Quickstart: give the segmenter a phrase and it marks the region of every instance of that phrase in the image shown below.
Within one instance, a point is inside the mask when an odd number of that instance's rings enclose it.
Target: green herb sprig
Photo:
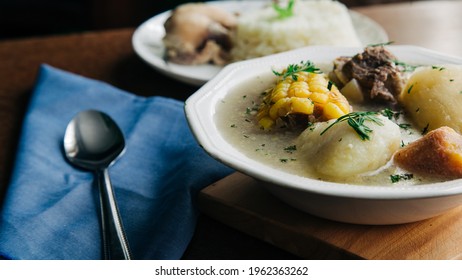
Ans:
[[[314,65],[314,63],[308,60],[307,62],[302,61],[298,64],[291,64],[286,68],[285,72],[278,72],[274,70],[271,71],[277,76],[279,76],[284,79],[290,76],[295,82],[297,79],[297,73],[301,72],[318,73],[322,73],[322,71]]]
[[[379,112],[353,112],[342,116],[335,121],[322,131],[320,135],[322,135],[329,129],[333,126],[339,123],[346,121],[352,127],[362,140],[368,140],[370,139],[369,135],[373,130],[365,124],[365,121],[369,121],[377,124],[382,126],[383,124],[382,119],[378,118]]]
[[[385,42],[373,44],[369,44],[366,46],[371,47],[383,47],[385,46],[394,44],[394,41],[387,41],[389,42]]]
[[[397,120],[400,116],[403,113],[398,111],[393,111],[393,110],[389,108],[386,108],[380,111],[380,113],[384,116],[386,117],[390,120]]]
[[[289,0],[287,7],[281,7],[278,3],[277,1],[273,2],[272,6],[274,10],[278,13],[278,19],[284,19],[293,16],[293,9],[295,1],[296,0]]]

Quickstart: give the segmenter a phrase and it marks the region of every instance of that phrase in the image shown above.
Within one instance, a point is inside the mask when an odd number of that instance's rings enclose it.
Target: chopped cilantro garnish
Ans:
[[[389,120],[398,119],[401,114],[401,112],[394,111],[388,108],[384,109],[379,112],[384,116],[388,118]]]
[[[406,130],[410,128],[411,128],[411,124],[403,123],[402,124],[398,124],[399,127]]]
[[[293,80],[297,81],[297,73],[302,72],[317,73],[321,73],[320,69],[315,66],[314,63],[308,60],[307,62],[302,61],[298,64],[290,64],[282,73],[277,71],[273,70],[273,72],[276,76],[280,76],[284,79],[290,76]]]
[[[330,92],[331,88],[332,90],[333,82],[329,80],[328,83],[327,88]]]
[[[292,153],[297,150],[296,145],[291,145],[293,146],[289,146],[285,148],[284,147],[284,151],[289,152],[287,153]]]
[[[281,163],[286,163],[290,161],[296,161],[296,159],[292,158],[288,159],[286,158],[283,158],[279,159]]]
[[[410,85],[407,91],[408,95],[410,93],[414,85],[413,83],[412,85]]]
[[[423,135],[424,135],[428,132],[429,124],[428,122],[427,124],[423,129],[421,133]]]
[[[410,65],[404,62],[395,60],[392,60],[393,63],[397,66],[398,66],[402,67],[404,72],[411,72],[415,71],[416,68],[420,66],[418,66]]]
[[[407,173],[403,174],[398,174],[390,175],[390,179],[392,183],[396,183],[402,180],[409,180],[413,178],[413,174]]]
[[[445,67],[437,66],[432,66],[432,69],[436,70],[441,71],[445,70]]]

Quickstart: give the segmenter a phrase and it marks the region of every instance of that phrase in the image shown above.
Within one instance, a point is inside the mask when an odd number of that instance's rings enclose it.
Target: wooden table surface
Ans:
[[[459,211],[454,211],[442,217],[421,223],[401,226],[379,227],[354,226],[331,222],[313,217],[295,210],[282,203],[259,188],[252,179],[237,172],[230,177],[203,190],[200,197],[200,206],[204,213],[200,220],[197,232],[186,254],[185,258],[318,258],[322,259],[337,258],[457,258],[462,251],[457,242],[461,238],[455,229],[462,226]],[[161,95],[183,100],[196,91],[197,87],[187,85],[171,79],[155,71],[137,57],[131,45],[131,38],[134,28],[96,32],[88,32],[57,36],[0,41],[0,204],[7,187],[25,110],[34,84],[39,64],[44,63],[88,77],[104,81],[122,89],[144,96]],[[462,56],[462,39],[459,35],[462,25],[462,1],[430,1],[420,3],[373,6],[354,9],[379,22],[397,44],[414,44],[457,55]],[[371,246],[386,239],[388,244],[401,240],[407,240],[405,255],[384,246]],[[450,246],[450,250],[443,251],[440,247]]]
[[[381,226],[354,225],[330,221],[309,215],[284,204],[264,190],[259,182],[241,173],[236,173],[202,190],[200,197],[200,207],[205,214],[231,227],[274,245],[302,258],[316,259],[462,259],[462,207],[457,208],[441,216],[423,221],[401,225]],[[396,44],[411,44],[462,57],[462,1],[428,1],[374,6],[357,8],[355,10],[377,21],[386,31],[392,41]]]

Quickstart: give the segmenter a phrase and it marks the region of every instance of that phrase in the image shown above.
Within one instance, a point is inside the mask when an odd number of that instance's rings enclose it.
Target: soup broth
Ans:
[[[275,126],[271,131],[265,131],[259,127],[256,116],[264,91],[273,86],[276,80],[276,76],[268,70],[268,74],[252,77],[238,87],[232,88],[225,98],[218,103],[215,116],[217,125],[225,140],[248,157],[277,169],[300,176],[322,180],[353,184],[391,186],[415,185],[445,181],[440,178],[428,178],[411,174],[395,165],[391,159],[385,166],[374,171],[346,178],[332,178],[320,175],[313,170],[297,149],[296,140],[305,128],[304,127],[292,128]],[[422,136],[422,131],[417,130],[403,112],[398,108],[393,108],[393,112],[399,112],[393,116],[393,121],[400,126],[402,146],[417,139]],[[354,111],[379,111],[387,109],[387,106],[367,105],[359,105],[350,102]],[[326,73],[332,69],[332,64],[323,65],[316,64]]]

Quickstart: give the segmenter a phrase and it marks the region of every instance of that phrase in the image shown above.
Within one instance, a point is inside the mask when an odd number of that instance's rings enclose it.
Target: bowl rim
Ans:
[[[340,55],[353,55],[363,50],[363,47],[344,47],[311,46],[259,58],[236,62],[226,66],[214,77],[186,100],[184,108],[187,120],[193,134],[203,149],[212,157],[238,171],[260,180],[283,187],[330,196],[374,200],[403,200],[421,198],[434,198],[462,194],[462,179],[412,186],[376,186],[360,185],[323,181],[288,173],[266,165],[241,153],[225,140],[221,135],[213,119],[216,104],[227,94],[228,90],[234,87],[237,83],[236,79],[241,77],[247,69],[259,70],[252,76],[258,75],[266,67],[269,72],[274,65],[285,66],[291,63],[295,63],[308,54],[317,54],[321,60],[330,56],[334,58]],[[418,60],[419,58],[434,61],[443,64],[462,64],[462,58],[445,54],[418,46],[406,45],[390,45],[385,47],[399,58],[405,56],[410,56]],[[311,58],[315,63],[317,59]],[[410,58],[404,58],[403,62]]]

